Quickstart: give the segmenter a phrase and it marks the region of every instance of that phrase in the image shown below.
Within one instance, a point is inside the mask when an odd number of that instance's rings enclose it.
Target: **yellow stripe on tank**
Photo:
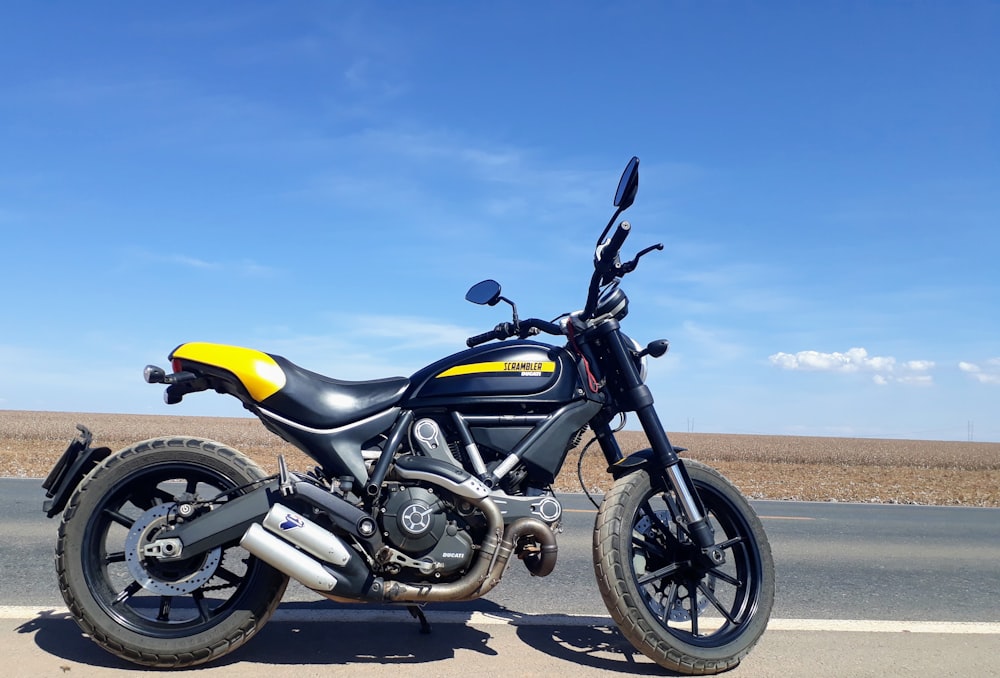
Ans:
[[[222,368],[231,372],[237,377],[255,401],[260,402],[281,390],[286,385],[286,376],[280,367],[271,356],[253,349],[212,343],[194,342],[181,345],[173,352],[172,357],[194,361]]]
[[[526,373],[530,374],[537,373],[551,373],[555,371],[555,361],[513,361],[509,362],[495,361],[467,364],[454,366],[437,375],[438,378],[466,375],[494,373],[507,373],[522,376]]]

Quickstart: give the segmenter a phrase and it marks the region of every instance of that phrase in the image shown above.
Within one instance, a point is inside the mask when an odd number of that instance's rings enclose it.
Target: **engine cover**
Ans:
[[[401,487],[391,492],[383,513],[383,529],[389,542],[399,549],[411,555],[423,554],[437,544],[444,534],[447,521],[444,504],[434,493],[421,487]]]
[[[457,514],[449,515],[450,506],[432,491],[423,487],[412,486],[390,488],[390,495],[381,514],[382,529],[387,541],[412,558],[436,564],[435,570],[446,576],[464,569],[471,561],[473,553],[473,541]]]

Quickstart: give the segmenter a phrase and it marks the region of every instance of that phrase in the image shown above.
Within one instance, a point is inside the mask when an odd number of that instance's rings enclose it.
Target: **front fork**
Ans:
[[[635,411],[651,444],[651,458],[642,465],[653,477],[654,483],[658,481],[662,486],[673,490],[686,523],[685,527],[693,542],[714,560],[718,558],[710,553],[715,547],[714,535],[681,460],[670,443],[655,411],[651,406]],[[601,424],[591,422],[594,432],[610,465],[622,464],[624,458],[607,422]]]
[[[651,403],[636,412],[653,450],[657,456],[669,487],[675,491],[681,510],[687,520],[687,530],[693,542],[713,561],[719,563],[722,556],[721,550],[715,548],[714,534],[682,462],[671,444],[663,427]]]
[[[713,532],[685,468],[672,445],[654,408],[652,394],[642,379],[623,340],[617,321],[612,320],[601,324],[594,331],[594,340],[617,367],[617,375],[621,381],[616,389],[615,398],[623,410],[635,412],[649,441],[654,456],[646,466],[655,480],[658,475],[664,487],[673,488],[686,524],[686,530],[692,541],[702,552],[710,563],[719,564],[725,560],[722,551],[716,547]],[[609,426],[610,419],[599,415],[600,421],[591,423],[609,464],[613,465],[621,461],[623,456]]]

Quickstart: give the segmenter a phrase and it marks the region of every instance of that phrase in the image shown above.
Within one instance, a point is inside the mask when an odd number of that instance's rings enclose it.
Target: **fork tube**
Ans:
[[[651,404],[636,411],[638,417],[653,449],[657,454],[663,466],[664,472],[670,485],[675,491],[682,511],[687,519],[687,529],[694,542],[702,549],[708,549],[714,545],[714,537],[706,519],[701,510],[700,503],[693,493],[689,478],[680,459],[669,441],[666,433],[654,409]]]
[[[682,511],[687,521],[687,529],[695,543],[703,550],[714,546],[714,539],[698,500],[693,493],[693,488],[681,461],[675,451],[653,406],[653,397],[647,385],[643,383],[640,375],[623,340],[617,321],[609,321],[597,330],[604,335],[608,350],[617,364],[619,373],[624,381],[619,399],[624,408],[635,412],[650,443],[657,456],[667,480],[676,493]]]

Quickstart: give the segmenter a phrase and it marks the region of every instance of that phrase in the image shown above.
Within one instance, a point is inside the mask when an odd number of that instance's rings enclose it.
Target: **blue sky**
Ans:
[[[507,317],[504,310],[464,303],[467,286],[485,277],[497,278],[524,316],[552,317],[583,305],[594,240],[608,218],[619,173],[631,154],[641,157],[641,181],[626,252],[663,241],[626,282],[632,309],[624,328],[640,341],[669,337],[671,353],[651,365],[650,383],[669,431],[953,439],[1000,440],[1000,78],[1000,5],[994,2],[695,3],[691,2],[331,3],[12,3],[0,23],[0,276],[4,311],[0,325],[0,409],[217,415],[242,414],[234,399],[201,393],[169,408],[140,372],[184,341],[212,341],[257,347],[334,377],[356,380],[411,373]]]

